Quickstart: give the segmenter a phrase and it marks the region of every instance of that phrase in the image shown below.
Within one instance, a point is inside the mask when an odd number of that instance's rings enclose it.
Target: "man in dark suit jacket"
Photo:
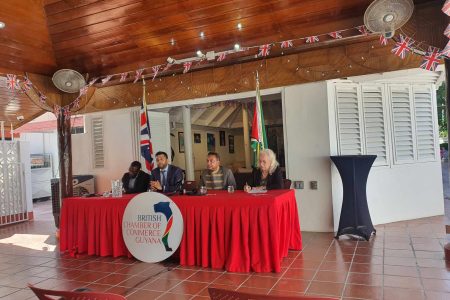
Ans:
[[[161,151],[156,153],[155,157],[156,159],[157,168],[153,169],[151,173],[152,177],[151,182],[151,190],[164,193],[170,193],[179,191],[182,187],[183,179],[183,174],[182,169],[175,166],[169,164],[168,157],[167,153]]]
[[[129,168],[129,172],[124,174],[122,178],[123,187],[126,194],[130,194],[146,192],[148,191],[150,184],[150,175],[145,172],[141,170],[141,163],[137,161],[133,161]]]

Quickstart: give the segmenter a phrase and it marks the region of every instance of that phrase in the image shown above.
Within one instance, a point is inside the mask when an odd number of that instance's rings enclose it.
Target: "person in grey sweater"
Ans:
[[[220,157],[218,153],[214,152],[209,152],[207,158],[207,168],[202,173],[200,179],[200,186],[204,186],[208,189],[227,189],[229,185],[236,188],[236,184],[234,176],[230,169],[227,168],[220,165]]]

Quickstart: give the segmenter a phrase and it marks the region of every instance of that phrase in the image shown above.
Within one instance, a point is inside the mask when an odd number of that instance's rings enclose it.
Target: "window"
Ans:
[[[413,89],[414,102],[415,124],[416,137],[417,159],[423,161],[432,160],[436,160],[435,141],[433,114],[433,105],[432,92],[430,86],[414,86]]]
[[[71,129],[71,133],[74,134],[83,134],[84,132],[84,126],[79,126],[75,127],[72,127]]]

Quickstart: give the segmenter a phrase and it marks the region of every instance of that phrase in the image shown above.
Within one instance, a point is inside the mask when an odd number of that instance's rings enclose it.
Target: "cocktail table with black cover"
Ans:
[[[343,199],[338,231],[335,238],[339,238],[340,235],[349,234],[357,235],[369,240],[372,234],[377,232],[373,226],[370,215],[367,202],[366,189],[367,180],[370,169],[377,156],[375,155],[344,155],[340,156],[332,156],[330,157],[336,166],[340,174],[343,185]]]

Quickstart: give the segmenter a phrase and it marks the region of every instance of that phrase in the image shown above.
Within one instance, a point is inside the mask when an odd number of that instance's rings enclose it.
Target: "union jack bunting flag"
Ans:
[[[26,79],[23,84],[22,88],[23,92],[26,92],[30,90],[32,86],[32,82],[30,81],[28,77],[26,77]]]
[[[424,57],[422,64],[421,63],[420,68],[431,71],[435,71],[435,70],[438,65],[440,58],[440,54],[437,48],[433,47],[429,47],[428,51]]]
[[[449,38],[450,38],[450,25],[449,23],[444,32],[444,34],[445,36]]]
[[[121,82],[125,81],[128,75],[128,72],[123,72],[125,73],[121,73],[121,75],[120,82]]]
[[[81,99],[77,98],[73,101],[72,106],[72,107],[76,109],[80,108],[80,100]]]
[[[446,0],[442,8],[442,10],[445,14],[450,16],[450,0]]]
[[[135,80],[132,82],[135,83],[140,79],[141,79],[141,77],[143,73],[144,69],[138,69],[140,70],[136,70]]]
[[[217,58],[218,63],[219,62],[223,61],[226,57],[226,52],[223,52],[219,54]]]
[[[341,32],[343,31],[333,31],[335,32],[330,32],[328,35],[335,39],[339,39],[342,38]]]
[[[409,37],[405,37],[402,35],[400,35],[400,41],[396,43],[394,47],[391,51],[393,53],[398,56],[402,59],[404,59],[409,51],[411,50],[410,47],[412,46],[413,42]]]
[[[47,97],[43,94],[40,92],[38,92],[40,102],[44,104],[46,103],[46,101]]]
[[[356,27],[360,33],[361,33],[365,36],[369,34],[369,32],[366,26],[365,25],[361,25],[361,26]]]
[[[293,43],[292,40],[287,40],[282,42],[281,43],[281,48],[288,48],[293,47]]]
[[[185,62],[183,65],[184,68],[183,73],[187,73],[190,69],[192,65],[192,62]]]
[[[88,85],[91,86],[100,78],[98,77],[93,78],[91,81],[90,81]]]
[[[86,95],[89,86],[86,85],[80,89],[79,96],[80,97],[84,95]]]
[[[317,36],[311,36],[306,38],[306,43],[312,43],[319,42],[319,37]]]
[[[155,79],[159,71],[160,65],[156,65],[158,66],[154,66],[152,67],[153,75],[152,81]]]
[[[17,79],[17,76],[12,74],[7,74],[7,87],[9,90],[13,90],[21,88],[19,86],[19,79]]]
[[[388,39],[382,35],[381,34],[379,40],[381,45],[386,46],[388,43]]]
[[[267,44],[263,45],[259,47],[259,51],[258,56],[260,57],[264,57],[269,55],[271,46],[270,44]]]
[[[441,49],[440,55],[441,55],[445,56],[450,57],[450,40],[442,51]]]
[[[67,120],[69,117],[70,119],[71,113],[69,106],[66,106],[62,108],[64,116]]]
[[[103,78],[102,81],[102,85],[103,85],[110,81],[110,79],[114,76],[112,75],[107,75],[107,77]]]
[[[57,118],[59,118],[61,110],[61,107],[57,105],[55,105],[54,108],[54,113]]]

